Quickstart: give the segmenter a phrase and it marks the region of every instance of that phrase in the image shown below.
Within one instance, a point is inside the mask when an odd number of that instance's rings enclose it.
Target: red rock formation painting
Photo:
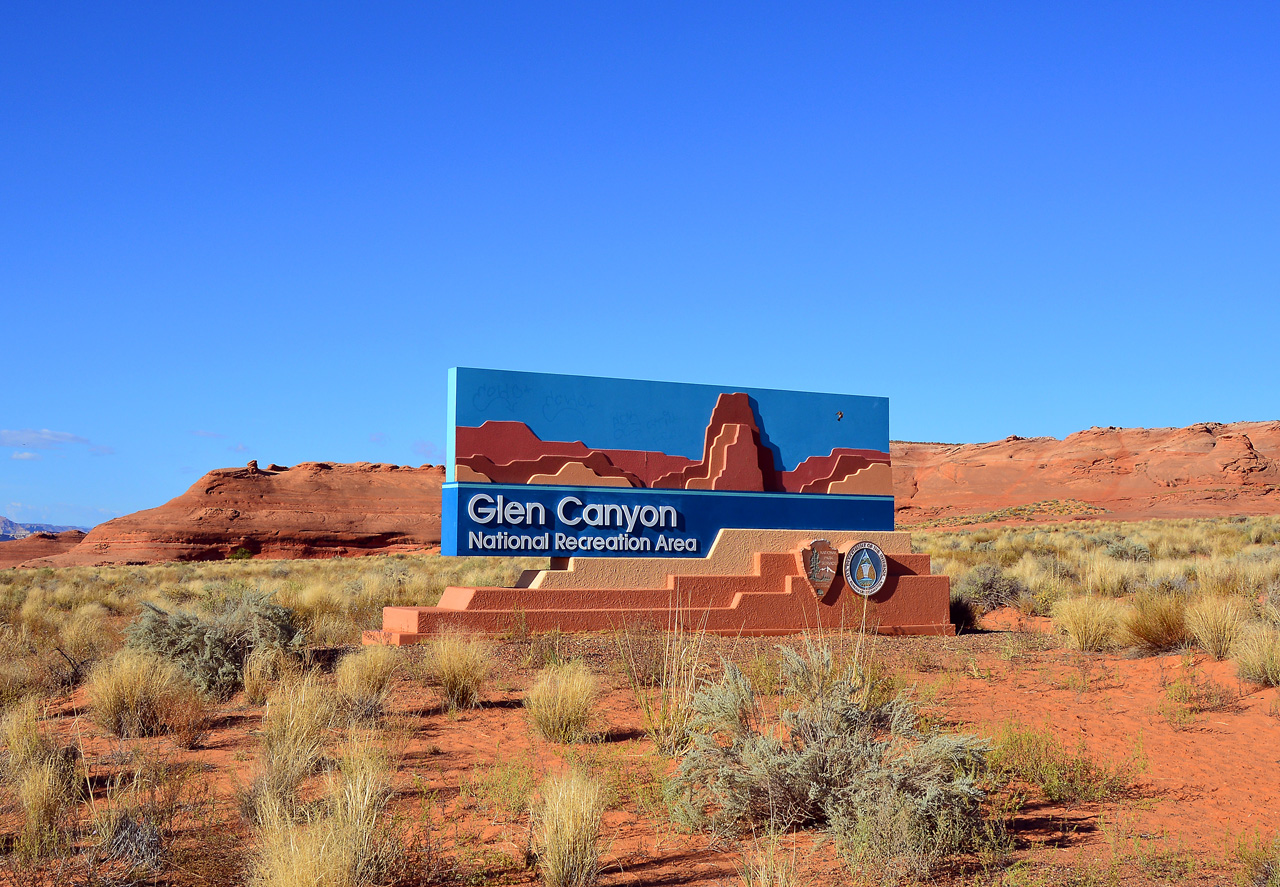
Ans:
[[[671,489],[892,495],[892,476],[888,452],[839,448],[827,455],[810,457],[791,471],[777,471],[772,451],[764,444],[748,394],[724,392],[717,401],[706,430],[701,460],[651,451],[594,449],[580,442],[542,441],[522,422],[489,421],[480,426],[456,428],[456,479],[461,482],[530,483],[644,487]]]

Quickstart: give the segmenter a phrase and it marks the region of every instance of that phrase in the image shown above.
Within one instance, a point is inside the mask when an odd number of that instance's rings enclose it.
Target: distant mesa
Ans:
[[[428,550],[438,546],[440,537],[440,492],[444,474],[442,466],[411,467],[371,463],[340,464],[318,462],[297,464],[288,470],[274,465],[263,471],[254,465],[210,471],[183,494],[161,506],[102,523],[72,544],[7,554],[9,547],[26,542],[0,543],[0,565],[51,566],[126,564],[223,559],[241,548],[256,556],[275,558],[313,558]]]
[[[531,483],[671,489],[892,495],[892,471],[888,452],[839,448],[829,454],[809,457],[792,471],[778,471],[772,451],[764,444],[748,394],[743,393],[721,393],[706,428],[701,460],[654,451],[593,449],[581,442],[543,441],[523,422],[488,421],[477,427],[459,426],[456,430],[455,478],[460,482]]]
[[[884,454],[843,451],[807,460],[791,472],[769,473],[761,462],[758,429],[731,402],[709,427],[701,461],[638,451],[591,451],[580,443],[541,442],[521,423],[488,423],[480,429],[459,428],[460,450],[467,436],[497,425],[505,447],[494,452],[502,466],[488,465],[500,477],[573,478],[575,484],[586,484],[585,468],[606,482],[653,486],[661,480],[710,484],[757,482],[769,489],[840,492],[884,489],[886,470],[892,474],[897,526],[901,529],[1099,518],[1125,520],[1280,514],[1280,422],[1202,423],[1183,428],[1092,428],[1064,438],[1011,438],[991,443],[963,444],[893,442],[891,466]],[[0,542],[0,567],[118,564],[221,559],[242,547],[258,557],[290,558],[346,556],[429,550],[439,545],[442,467],[314,462],[251,472],[247,467],[213,470],[170,503],[100,524],[86,536],[75,530],[52,534],[23,529],[23,538]],[[458,464],[458,477],[501,478]]]
[[[83,531],[76,529],[56,533],[36,532],[20,538],[0,541],[0,570],[38,559],[59,555],[73,550],[82,542],[86,535]]]

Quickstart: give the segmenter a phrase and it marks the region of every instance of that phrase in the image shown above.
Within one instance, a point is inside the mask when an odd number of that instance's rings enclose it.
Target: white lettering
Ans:
[[[505,522],[512,525],[520,523],[525,517],[525,510],[523,504],[516,502],[508,502],[505,507],[504,514]]]
[[[669,526],[676,529],[678,516],[674,507],[670,506],[661,506],[659,510],[659,526],[668,526],[666,519],[669,514],[670,522]]]
[[[581,500],[573,496],[568,496],[558,502],[557,511],[557,516],[560,522],[567,526],[577,526],[583,519],[579,516],[571,518],[566,514],[566,507],[571,505],[580,507],[582,504]]]
[[[481,493],[472,497],[468,504],[468,516],[474,521],[481,524],[488,524],[494,517],[496,512],[493,506],[493,499],[489,495]]]

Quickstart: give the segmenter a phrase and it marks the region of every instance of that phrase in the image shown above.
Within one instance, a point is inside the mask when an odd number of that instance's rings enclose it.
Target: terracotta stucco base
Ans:
[[[666,625],[678,610],[689,624],[717,634],[780,635],[820,629],[865,627],[884,634],[954,635],[949,609],[949,578],[929,575],[930,557],[911,553],[908,533],[723,530],[705,559],[569,559],[566,568],[526,573],[517,588],[447,588],[436,607],[384,607],[383,629],[364,632],[365,644],[405,645],[425,640],[444,627],[455,626],[469,631],[504,632],[521,623],[533,630],[596,631],[643,623]],[[859,541],[873,541],[887,553],[890,573],[883,588],[869,599],[851,591],[839,575],[821,599],[805,574],[800,552],[811,540],[828,539],[842,554]]]

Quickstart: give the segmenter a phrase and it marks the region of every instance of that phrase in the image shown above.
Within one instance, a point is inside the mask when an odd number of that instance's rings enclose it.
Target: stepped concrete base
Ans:
[[[685,615],[688,625],[723,635],[781,635],[821,629],[865,627],[883,634],[954,635],[949,606],[949,577],[929,575],[930,557],[911,553],[908,533],[860,533],[844,531],[764,531],[724,530],[705,559],[635,559],[571,558],[563,568],[526,573],[516,588],[447,588],[436,607],[384,607],[383,629],[364,632],[365,644],[407,645],[427,639],[446,626],[495,634],[522,625],[532,630],[597,631],[638,624],[668,625],[675,610]],[[805,573],[800,551],[815,539],[828,539],[842,554],[859,541],[873,541],[886,552],[890,573],[883,588],[869,599],[850,590],[839,574],[821,598]]]

